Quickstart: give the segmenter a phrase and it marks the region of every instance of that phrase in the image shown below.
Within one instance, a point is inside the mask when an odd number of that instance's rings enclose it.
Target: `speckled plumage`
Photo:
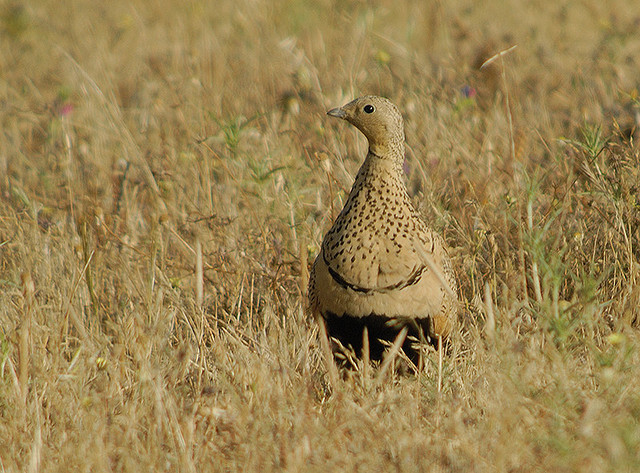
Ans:
[[[456,318],[456,282],[443,239],[428,228],[415,209],[408,195],[403,177],[404,147],[403,119],[397,107],[384,97],[364,96],[336,109],[330,110],[328,114],[346,120],[358,128],[369,140],[369,152],[359,171],[344,207],[323,241],[321,251],[314,263],[309,281],[309,303],[314,316],[324,318],[330,336],[359,352],[362,342],[362,329],[366,326],[370,335],[371,359],[381,358],[384,347],[376,338],[392,339],[404,324],[415,329],[409,333],[418,339],[420,330],[427,339],[446,338],[450,333]],[[412,351],[408,341],[403,348]]]

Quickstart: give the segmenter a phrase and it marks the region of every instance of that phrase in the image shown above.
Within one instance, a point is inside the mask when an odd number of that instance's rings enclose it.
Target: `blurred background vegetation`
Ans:
[[[640,356],[637,329],[640,301],[640,171],[637,128],[640,124],[640,3],[628,1],[367,1],[297,0],[69,2],[2,0],[0,8],[0,464],[5,471],[328,471],[636,471],[640,466]],[[443,392],[437,392],[432,362],[421,376],[380,379],[367,370],[347,374],[337,387],[329,385],[314,324],[305,314],[305,277],[322,237],[340,209],[367,148],[358,132],[326,118],[326,110],[368,93],[389,96],[403,111],[406,123],[408,184],[419,208],[450,245],[465,307],[446,359]]]

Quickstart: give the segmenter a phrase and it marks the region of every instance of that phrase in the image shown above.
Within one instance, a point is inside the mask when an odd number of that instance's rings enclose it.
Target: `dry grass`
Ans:
[[[640,470],[640,341],[636,328],[640,304],[640,163],[634,128],[639,121],[640,2],[524,2],[505,0],[482,6],[473,1],[399,2],[266,1],[174,2],[98,2],[0,1],[0,431],[0,468],[5,471],[632,471]],[[407,115],[409,183],[418,204],[451,244],[466,309],[445,361],[442,394],[437,392],[437,356],[431,352],[424,374],[414,377],[392,374],[380,383],[378,370],[354,372],[331,388],[314,324],[305,316],[301,281],[324,233],[340,208],[365,149],[361,135],[325,117],[324,111],[364,92],[390,96]],[[518,47],[479,70],[485,59],[514,45]],[[467,84],[477,92],[469,98],[460,91]]]

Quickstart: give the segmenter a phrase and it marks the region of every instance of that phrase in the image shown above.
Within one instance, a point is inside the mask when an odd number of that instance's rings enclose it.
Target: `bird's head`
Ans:
[[[341,107],[335,108],[328,111],[328,115],[346,120],[360,130],[368,138],[370,150],[377,155],[384,156],[396,150],[400,150],[403,156],[404,134],[403,118],[398,109],[391,101],[382,97],[369,95],[358,98]]]

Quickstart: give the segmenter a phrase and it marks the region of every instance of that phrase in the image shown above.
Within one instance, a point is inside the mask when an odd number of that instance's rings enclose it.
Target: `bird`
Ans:
[[[446,244],[442,236],[430,229],[415,208],[407,191],[404,172],[405,146],[404,123],[399,109],[387,98],[368,94],[327,112],[329,116],[344,120],[357,128],[368,139],[368,152],[358,172],[343,208],[324,238],[309,275],[308,302],[311,313],[324,327],[324,331],[333,343],[335,356],[342,349],[350,350],[362,359],[364,349],[370,361],[381,361],[388,346],[404,334],[401,348],[415,364],[419,359],[419,343],[426,342],[436,346],[449,337],[457,319],[457,283]]]

